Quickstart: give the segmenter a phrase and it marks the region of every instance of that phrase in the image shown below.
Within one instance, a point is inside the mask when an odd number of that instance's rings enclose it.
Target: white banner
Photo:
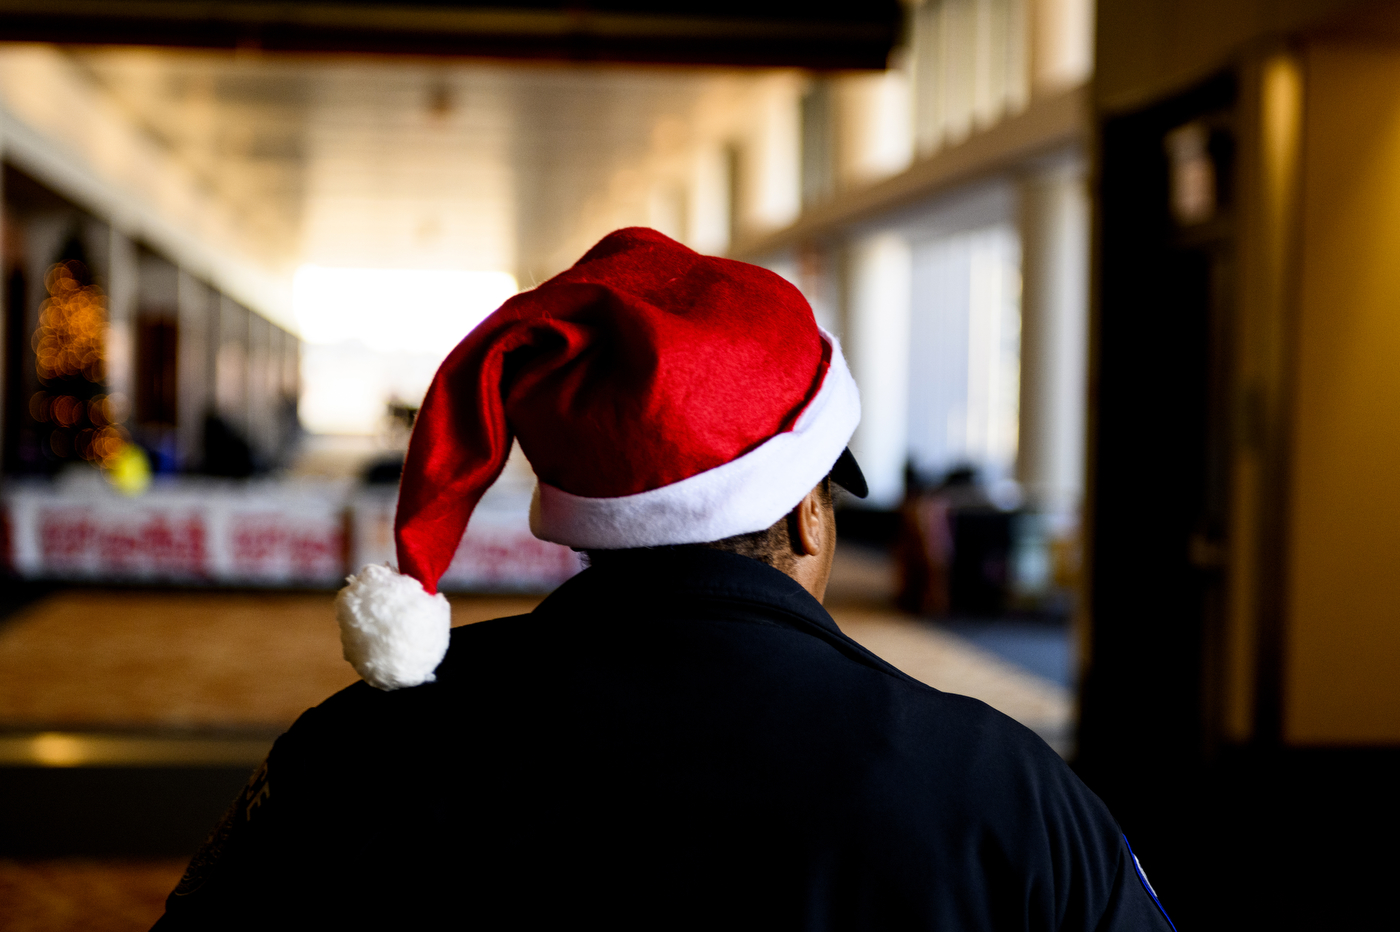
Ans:
[[[267,480],[245,483],[185,478],[158,483],[138,498],[123,497],[99,482],[10,483],[1,496],[8,533],[8,565],[21,577],[66,580],[183,584],[338,587],[346,575],[371,562],[395,562],[393,527],[396,490],[329,482]],[[535,539],[528,529],[528,497],[515,490],[492,490],[484,497],[440,587],[448,591],[540,591],[550,589],[580,570],[579,556],[567,548]]]
[[[543,591],[551,589],[581,570],[580,556],[569,548],[534,538],[528,526],[529,495],[493,487],[484,496],[473,514],[463,539],[438,587],[445,591]],[[397,565],[393,527],[397,499],[396,490],[361,490],[353,500],[352,570],[373,563]]]

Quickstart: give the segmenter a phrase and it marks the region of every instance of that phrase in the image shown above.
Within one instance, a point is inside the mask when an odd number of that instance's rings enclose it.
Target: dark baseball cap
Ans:
[[[848,446],[834,464],[830,472],[830,479],[855,497],[865,499],[868,494],[868,485],[861,469]]]

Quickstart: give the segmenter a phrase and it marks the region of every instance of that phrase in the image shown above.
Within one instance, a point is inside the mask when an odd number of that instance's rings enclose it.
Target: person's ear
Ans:
[[[822,499],[819,488],[811,490],[795,509],[797,539],[793,542],[801,555],[817,555],[823,552],[823,548],[831,543],[827,541]]]

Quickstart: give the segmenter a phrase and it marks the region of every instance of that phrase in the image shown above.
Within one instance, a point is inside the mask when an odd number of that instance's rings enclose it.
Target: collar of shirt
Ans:
[[[755,559],[704,547],[665,547],[612,553],[606,561],[590,567],[564,583],[542,603],[537,611],[551,613],[585,602],[595,603],[600,600],[620,606],[630,603],[656,604],[658,600],[675,605],[676,600],[736,602],[778,610],[803,627],[812,627],[825,634],[841,636],[839,628],[825,608],[791,577]]]
[[[718,616],[732,615],[735,608],[796,629],[826,641],[851,660],[914,684],[918,682],[845,635],[824,607],[796,581],[780,571],[751,558],[702,547],[665,547],[612,553],[603,564],[591,566],[561,585],[535,611],[540,614],[569,614],[606,604],[621,612],[633,608],[649,614],[678,609],[688,614],[713,612]]]

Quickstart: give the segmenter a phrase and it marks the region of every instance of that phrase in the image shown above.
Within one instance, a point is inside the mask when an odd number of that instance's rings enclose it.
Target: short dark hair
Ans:
[[[797,506],[766,529],[736,535],[715,541],[644,549],[653,550],[679,550],[700,548],[724,551],[751,558],[785,572],[792,566],[798,554],[792,543],[796,536],[796,523]],[[601,565],[623,554],[634,552],[627,550],[589,550],[584,553],[590,565]],[[823,503],[830,508],[832,504],[831,481],[829,475],[817,485]]]

